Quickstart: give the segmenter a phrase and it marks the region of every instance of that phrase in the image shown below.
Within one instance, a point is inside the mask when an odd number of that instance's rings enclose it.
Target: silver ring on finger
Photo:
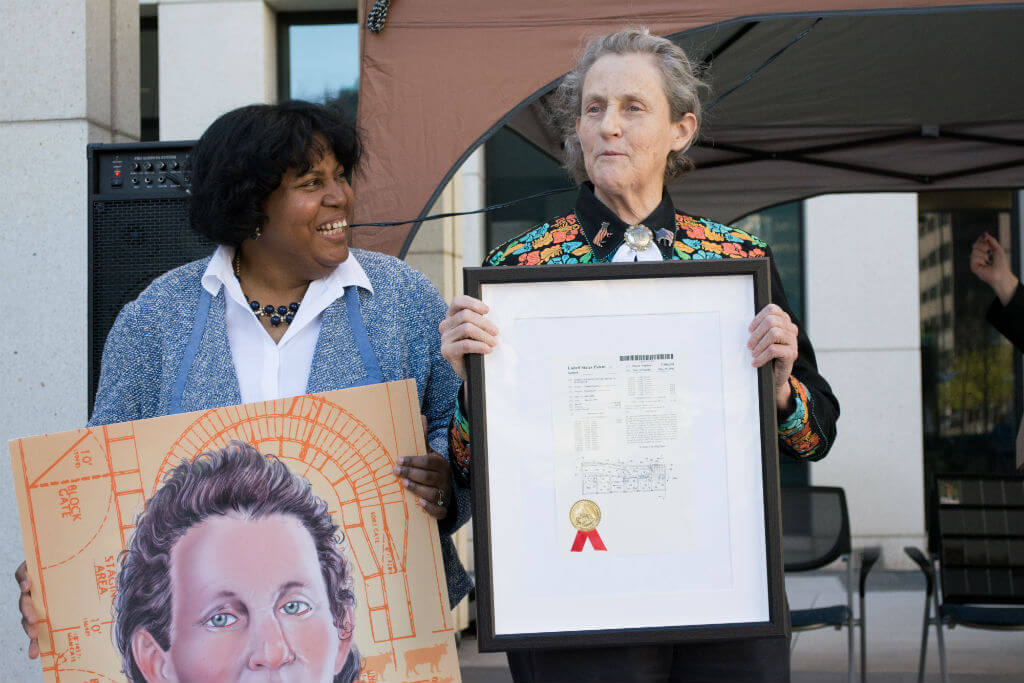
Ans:
[[[444,495],[443,489],[438,488],[438,490],[436,502],[436,506],[442,508],[446,507],[446,501]]]

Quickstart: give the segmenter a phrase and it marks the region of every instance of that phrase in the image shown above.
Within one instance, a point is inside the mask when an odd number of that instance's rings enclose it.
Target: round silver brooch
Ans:
[[[638,252],[645,251],[650,248],[653,243],[653,235],[651,230],[643,224],[630,225],[625,232],[625,242],[631,250]]]

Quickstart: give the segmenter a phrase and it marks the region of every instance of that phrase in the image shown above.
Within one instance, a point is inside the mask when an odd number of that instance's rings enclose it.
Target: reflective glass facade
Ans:
[[[972,274],[969,265],[972,244],[983,231],[995,236],[1011,256],[1017,253],[1019,227],[1014,220],[1013,193],[1004,191],[920,193],[919,198],[919,278],[925,486],[929,494],[935,474],[966,472],[993,473],[1014,471],[1014,444],[1021,409],[1019,395],[1020,360],[1012,345],[985,321],[985,312],[995,296],[990,287]],[[1017,259],[1010,257],[1016,273]]]
[[[299,99],[317,102],[340,100],[345,103],[354,117],[358,98],[359,60],[359,31],[355,12],[328,12],[322,13],[278,14],[279,86],[279,99]]]
[[[486,182],[486,200],[488,205],[505,202],[549,190],[574,185],[557,161],[508,128],[502,128],[486,143],[485,152]],[[488,250],[549,219],[572,212],[575,203],[576,191],[562,193],[529,201],[488,213],[486,242]]]

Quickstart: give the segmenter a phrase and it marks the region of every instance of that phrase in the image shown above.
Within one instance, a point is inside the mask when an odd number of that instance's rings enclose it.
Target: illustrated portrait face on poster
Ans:
[[[352,642],[355,624],[351,572],[325,501],[313,495],[309,482],[290,472],[282,462],[238,441],[178,465],[148,502],[123,558],[117,582],[115,639],[124,661],[124,671],[133,683],[284,681],[316,683],[351,683],[359,676],[360,658]]]
[[[98,680],[130,683],[279,682],[389,683],[434,678],[440,683],[461,681],[438,526],[403,487],[393,471],[397,459],[423,453],[426,446],[417,387],[413,379],[16,439],[9,443],[33,606],[39,616],[40,669],[46,683],[94,683]]]

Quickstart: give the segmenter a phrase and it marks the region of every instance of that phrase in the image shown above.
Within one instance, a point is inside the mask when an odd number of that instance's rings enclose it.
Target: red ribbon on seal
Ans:
[[[586,541],[589,539],[594,549],[598,551],[606,551],[607,549],[604,544],[596,529],[586,532],[582,531],[578,531],[570,552],[581,552],[584,548]]]

